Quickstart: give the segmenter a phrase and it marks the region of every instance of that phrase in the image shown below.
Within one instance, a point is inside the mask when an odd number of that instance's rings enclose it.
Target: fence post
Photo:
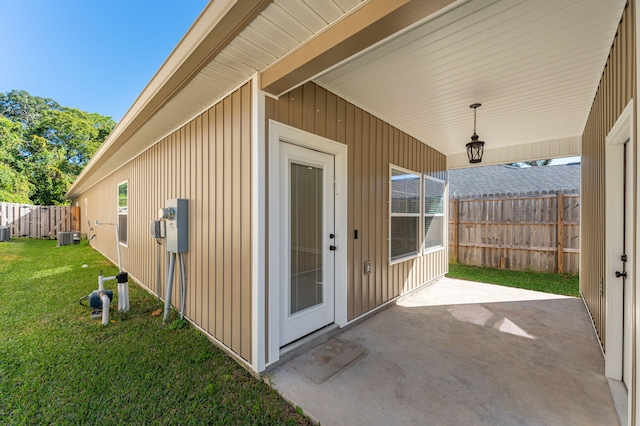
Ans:
[[[453,243],[454,241],[453,250],[453,259],[456,264],[459,260],[459,240],[458,231],[459,213],[458,202],[459,202],[458,198],[454,198],[453,203],[454,214],[453,233]]]
[[[78,206],[72,206],[71,209],[71,215],[72,225],[71,230],[76,231],[80,231],[80,223],[81,225],[80,218],[80,207]]]
[[[557,194],[557,274],[564,274],[564,228],[563,213],[564,209],[563,194],[560,190]]]

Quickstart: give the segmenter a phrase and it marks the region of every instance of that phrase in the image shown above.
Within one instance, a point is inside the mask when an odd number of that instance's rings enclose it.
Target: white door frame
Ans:
[[[631,100],[618,119],[606,138],[605,155],[606,159],[605,170],[606,185],[605,190],[605,253],[606,309],[605,361],[605,376],[615,380],[622,380],[625,367],[631,372],[633,353],[633,317],[635,273],[634,233],[634,199],[630,196],[626,201],[626,249],[627,259],[626,268],[627,276],[626,280],[627,294],[625,298],[621,278],[615,277],[615,272],[621,270],[622,264],[621,260],[623,235],[620,221],[623,192],[623,177],[622,168],[624,143],[627,143],[627,195],[633,191],[633,165],[635,158],[633,139],[633,100]],[[626,384],[631,397],[632,392],[633,378],[629,377]],[[623,320],[627,327],[623,336]],[[626,338],[627,345],[623,345]]]
[[[347,324],[347,171],[347,145],[318,136],[269,119],[269,177],[268,210],[269,214],[268,247],[268,326],[267,330],[268,340],[269,365],[280,359],[280,295],[282,290],[284,271],[280,271],[281,239],[284,234],[281,230],[280,218],[281,214],[280,197],[280,141],[334,155],[335,159],[335,242],[337,249],[335,255],[335,323],[341,327]]]

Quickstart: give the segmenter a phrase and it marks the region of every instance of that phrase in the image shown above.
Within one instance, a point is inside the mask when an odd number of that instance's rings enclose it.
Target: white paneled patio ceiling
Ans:
[[[463,2],[436,18],[419,23],[402,34],[390,38],[314,79],[317,83],[361,107],[447,155],[463,153],[473,131],[473,110],[468,107],[473,103],[483,104],[478,110],[478,133],[488,149],[581,136],[626,2],[618,0],[472,0]]]

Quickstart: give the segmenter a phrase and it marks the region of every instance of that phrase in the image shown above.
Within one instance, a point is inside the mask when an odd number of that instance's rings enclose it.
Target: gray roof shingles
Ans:
[[[449,191],[450,197],[457,197],[480,196],[490,194],[512,194],[543,191],[552,192],[560,191],[567,192],[580,192],[580,164],[530,167],[515,167],[507,165],[487,166],[453,170],[449,170]]]

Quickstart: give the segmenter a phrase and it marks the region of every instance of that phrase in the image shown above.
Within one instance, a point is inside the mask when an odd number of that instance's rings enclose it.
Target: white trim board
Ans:
[[[624,380],[627,387],[630,407],[634,393],[634,384],[632,360],[635,352],[634,336],[636,332],[634,323],[635,287],[635,267],[636,255],[634,251],[635,228],[634,209],[635,194],[632,194],[634,187],[633,177],[635,160],[633,128],[633,98],[625,108],[605,139],[605,272],[606,304],[605,377],[620,381]],[[622,267],[620,256],[623,252],[627,255],[625,287],[622,286],[622,279],[615,276]],[[626,212],[626,228],[621,225],[622,214],[621,207],[625,196],[624,192],[625,180],[627,189]],[[627,174],[623,180],[624,149],[626,145]],[[624,249],[621,245],[624,238],[626,242]]]
[[[268,196],[270,201],[268,210],[269,216],[268,224],[269,228],[268,255],[267,263],[269,267],[267,288],[268,298],[268,336],[264,336],[268,342],[266,367],[278,361],[280,357],[280,337],[279,333],[280,315],[280,290],[281,275],[278,266],[280,262],[280,204],[274,200],[280,200],[279,175],[280,142],[282,141],[334,155],[335,159],[335,192],[336,196],[335,207],[335,244],[338,248],[335,261],[335,324],[341,327],[347,324],[347,216],[347,145],[336,142],[269,119],[269,171]]]
[[[623,317],[618,307],[622,302],[623,297],[621,285],[614,285],[621,280],[615,277],[615,271],[621,267],[619,259],[621,252],[622,236],[622,227],[618,226],[620,221],[618,215],[624,195],[621,190],[623,186],[621,165],[624,145],[631,146],[632,130],[632,119],[631,115],[633,108],[632,101],[622,113],[605,139],[605,155],[606,159],[605,168],[606,183],[605,198],[605,215],[606,219],[605,230],[606,248],[605,273],[606,301],[607,305],[606,314],[606,343],[605,348],[606,358],[605,373],[607,377],[617,380],[622,380],[622,337]]]
[[[266,311],[266,222],[266,187],[265,118],[265,92],[260,90],[259,77],[257,73],[253,76],[251,84],[252,105],[251,103],[252,127],[251,131],[252,139],[252,211],[251,215],[252,227],[252,285],[251,351],[251,368],[256,372],[264,371],[266,364],[265,331]]]

